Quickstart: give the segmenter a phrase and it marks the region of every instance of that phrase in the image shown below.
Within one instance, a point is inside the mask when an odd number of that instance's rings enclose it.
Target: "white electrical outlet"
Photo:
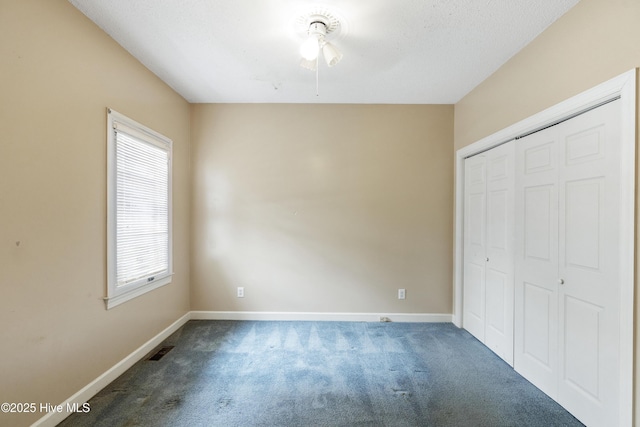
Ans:
[[[237,287],[237,297],[240,298],[244,298],[244,287]]]
[[[406,292],[405,289],[398,289],[398,299],[403,300],[404,300],[406,296]]]

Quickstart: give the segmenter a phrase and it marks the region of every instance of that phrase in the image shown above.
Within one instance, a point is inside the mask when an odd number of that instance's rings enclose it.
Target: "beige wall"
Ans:
[[[578,4],[491,76],[455,105],[455,150],[459,149],[495,132],[640,65],[640,0],[581,0]]]
[[[459,149],[497,131],[609,79],[640,65],[640,0],[583,0],[506,64],[455,105],[455,148]],[[640,412],[635,409],[635,424],[640,425]],[[636,364],[636,387],[638,383],[640,365]],[[640,401],[636,391],[634,405],[637,409]],[[636,313],[636,335],[638,330],[638,313]]]
[[[0,221],[0,402],[62,402],[173,322],[189,310],[188,222],[189,218],[189,105],[68,3],[61,0],[1,0],[0,6]],[[176,273],[174,283],[107,311],[102,300],[106,284],[106,110],[107,106],[159,131],[174,140],[174,252]],[[17,416],[0,414],[0,425],[28,425],[45,414]]]
[[[452,271],[452,106],[301,105],[192,105],[192,166],[193,170],[192,239],[192,310],[280,311],[285,312],[452,313]],[[397,288],[407,289],[407,300],[397,300]],[[235,298],[237,286],[245,287],[245,298]]]

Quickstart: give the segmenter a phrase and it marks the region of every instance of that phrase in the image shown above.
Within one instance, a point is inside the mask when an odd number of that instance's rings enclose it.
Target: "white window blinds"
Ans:
[[[153,275],[168,271],[168,170],[169,160],[167,150],[150,144],[124,132],[116,128],[116,153],[117,175],[116,189],[117,209],[116,221],[117,247],[117,286],[122,286],[141,279],[153,280]]]
[[[109,109],[108,118],[109,171],[108,206],[108,294],[106,299],[108,308],[170,282],[172,273],[171,250],[171,140]]]

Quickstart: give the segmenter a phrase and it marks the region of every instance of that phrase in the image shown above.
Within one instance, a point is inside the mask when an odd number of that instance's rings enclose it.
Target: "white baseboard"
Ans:
[[[452,314],[403,313],[338,313],[316,312],[262,312],[218,311],[191,311],[191,319],[196,320],[268,320],[291,321],[353,321],[378,322],[383,318],[387,318],[393,322],[452,322]]]
[[[180,318],[168,327],[152,338],[61,404],[65,408],[76,404],[81,406],[100,391],[164,341],[169,336],[190,320],[270,320],[293,321],[350,321],[379,322],[383,317],[392,322],[452,322],[452,314],[402,313],[333,313],[311,312],[246,312],[224,311],[191,311]],[[53,427],[64,420],[70,413],[66,411],[60,412],[50,412],[35,422],[31,427]]]
[[[61,404],[65,408],[77,404],[81,406],[101,390],[117,378],[160,344],[168,337],[186,323],[191,317],[190,311],[131,353],[119,362]],[[65,410],[61,412],[50,412],[35,422],[31,427],[54,427],[71,414]]]

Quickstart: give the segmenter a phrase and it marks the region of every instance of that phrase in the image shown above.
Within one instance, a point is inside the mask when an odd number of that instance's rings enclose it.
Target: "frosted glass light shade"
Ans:
[[[300,61],[300,66],[303,68],[313,71],[315,71],[317,67],[317,59],[312,60],[308,60],[303,58]]]
[[[315,60],[318,56],[319,52],[319,44],[318,40],[316,36],[312,35],[307,38],[302,44],[300,48],[300,53],[303,58],[309,61]]]
[[[323,47],[323,53],[326,62],[329,67],[331,67],[335,65],[342,59],[343,55],[337,48],[330,43],[326,42]]]

